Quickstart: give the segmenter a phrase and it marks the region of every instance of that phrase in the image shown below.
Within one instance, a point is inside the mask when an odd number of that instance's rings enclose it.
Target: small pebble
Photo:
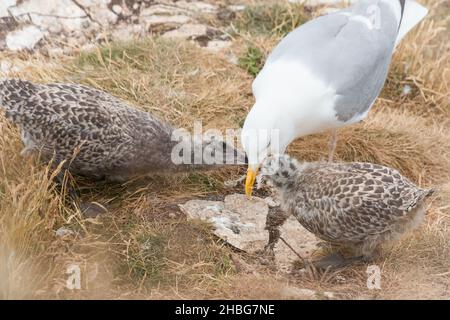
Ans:
[[[269,207],[271,207],[271,208],[280,206],[280,203],[272,198],[272,197],[269,196],[269,197],[264,198],[264,200]]]
[[[410,85],[406,85],[403,87],[402,94],[403,95],[409,95],[412,91],[412,87]]]
[[[59,229],[55,231],[56,236],[60,237],[64,237],[68,235],[72,235],[75,233],[72,230],[63,227],[59,228]]]

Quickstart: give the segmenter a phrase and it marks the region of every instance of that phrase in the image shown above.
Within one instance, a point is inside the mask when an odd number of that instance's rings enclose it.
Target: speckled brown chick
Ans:
[[[303,226],[318,237],[330,243],[350,247],[359,256],[367,260],[381,242],[394,239],[403,233],[416,227],[423,219],[426,209],[423,201],[433,193],[433,189],[422,189],[416,186],[396,170],[379,165],[368,163],[333,163],[325,162],[301,163],[287,155],[278,155],[267,158],[264,162],[261,169],[261,175],[272,184],[280,193],[282,209],[288,213],[294,215]]]
[[[204,161],[197,161],[198,164],[176,164],[171,159],[171,153],[174,147],[180,141],[172,141],[173,128],[150,114],[132,107],[123,101],[107,93],[86,86],[75,84],[37,84],[27,81],[11,79],[13,80],[0,80],[0,110],[4,108],[6,117],[20,128],[25,147],[23,153],[38,150],[45,161],[53,160],[56,165],[65,160],[66,168],[73,173],[97,179],[106,179],[114,181],[122,181],[134,176],[164,171],[177,171],[195,168],[215,168]],[[213,152],[220,152],[224,160],[232,158],[235,163],[245,163],[245,155],[223,141],[215,140],[204,140],[199,142],[185,141],[191,145],[192,158],[197,142],[203,149],[208,148]]]

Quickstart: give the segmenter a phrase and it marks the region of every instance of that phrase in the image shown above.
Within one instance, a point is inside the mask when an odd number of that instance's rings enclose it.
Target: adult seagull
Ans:
[[[249,161],[245,190],[247,195],[251,195],[252,189],[260,164],[270,154],[284,153],[287,146],[296,138],[330,129],[333,133],[329,146],[329,160],[331,161],[335,146],[335,129],[357,122],[365,118],[384,84],[395,47],[406,34],[427,15],[428,10],[413,0],[361,0],[349,8],[314,19],[291,32],[276,46],[253,83],[255,102],[244,123],[241,140]]]

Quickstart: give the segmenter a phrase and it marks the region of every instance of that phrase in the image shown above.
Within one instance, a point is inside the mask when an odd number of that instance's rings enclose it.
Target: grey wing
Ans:
[[[142,132],[129,129],[137,129],[139,128],[147,130],[145,131],[151,130],[153,135],[160,136],[170,135],[173,129],[170,125],[157,119],[150,114],[129,106],[122,100],[111,95],[111,94],[85,86],[76,84],[51,84],[47,87],[53,87],[70,92],[81,100],[97,109],[98,114],[106,113],[107,116],[114,117],[114,122],[125,131],[136,139],[142,138],[141,137]]]
[[[351,12],[345,11],[320,17],[303,25],[289,34],[276,48],[268,59],[268,63],[281,59],[297,59],[309,68],[322,80],[336,90],[338,97],[335,107],[337,118],[343,122],[347,122],[358,114],[362,114],[369,109],[380,92],[385,81],[394,47],[397,31],[395,17],[388,16],[384,19],[380,29],[368,29],[361,21],[349,19]]]

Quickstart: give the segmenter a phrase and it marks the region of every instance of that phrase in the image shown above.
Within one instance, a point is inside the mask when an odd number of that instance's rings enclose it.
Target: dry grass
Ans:
[[[64,80],[71,81],[79,81],[108,91],[134,103],[147,111],[153,112],[165,120],[182,127],[191,128],[194,121],[199,120],[210,125],[222,127],[232,124],[237,125],[238,120],[244,117],[243,106],[250,104],[246,95],[250,90],[246,85],[249,78],[243,71],[218,58],[199,50],[193,46],[180,43],[173,43],[155,39],[150,39],[143,42],[135,43],[113,44],[109,47],[87,54],[82,54],[73,67],[65,72]]]
[[[394,59],[389,80],[382,95],[386,99],[384,103],[395,108],[400,108],[411,111],[418,115],[426,117],[433,121],[437,121],[448,126],[450,105],[450,40],[448,25],[449,16],[442,16],[443,8],[449,5],[444,1],[428,1],[427,5],[430,9],[430,15],[439,18],[433,19],[427,19],[420,24],[417,29],[406,38],[399,47]],[[413,89],[411,95],[406,98],[401,96],[401,87],[408,84]]]
[[[60,222],[61,204],[60,198],[54,193],[47,168],[40,167],[32,160],[22,161],[17,152],[18,146],[17,133],[7,126],[4,119],[0,118],[2,122],[0,129],[0,170],[1,174],[0,189],[0,298],[28,298],[33,297],[38,289],[45,285],[48,277],[52,276],[52,268],[48,268],[52,255],[53,228]]]
[[[441,16],[444,3],[428,1],[434,18],[426,21],[406,39],[396,53],[386,88],[366,122],[340,130],[337,157],[347,161],[370,161],[395,167],[420,185],[437,187],[440,191],[432,202],[426,223],[416,232],[395,243],[386,245],[376,263],[383,269],[382,290],[374,292],[366,289],[365,266],[356,266],[325,276],[319,281],[302,274],[288,277],[268,270],[249,257],[235,252],[212,236],[207,225],[186,221],[176,205],[186,199],[218,196],[235,191],[224,187],[223,181],[239,175],[243,169],[232,168],[210,173],[191,173],[176,177],[162,176],[116,185],[79,180],[78,186],[84,199],[97,201],[108,206],[110,214],[95,220],[82,218],[79,212],[59,194],[50,180],[48,168],[36,159],[22,159],[19,154],[21,145],[17,131],[0,115],[0,298],[293,298],[285,292],[288,285],[335,292],[339,298],[429,298],[448,299],[450,282],[450,187],[448,183],[450,175],[450,54],[448,28],[449,19]],[[95,51],[55,60],[40,56],[12,55],[2,57],[27,66],[15,76],[40,82],[63,81],[84,83],[109,92],[175,125],[191,129],[194,121],[201,120],[206,127],[239,128],[252,103],[251,88],[252,75],[245,69],[229,63],[226,59],[189,44],[152,38],[133,43],[113,43]],[[236,27],[232,51],[245,57],[248,47],[258,48],[264,57],[283,34],[296,25],[297,13],[283,1],[276,11],[267,10],[260,4],[230,22]],[[290,147],[290,152],[302,159],[317,160],[326,156],[327,134],[302,138]],[[66,269],[71,264],[81,265],[83,290],[70,291],[65,288]],[[72,236],[56,237],[54,231],[61,227],[73,230]],[[404,84],[413,87],[410,95],[401,95]],[[254,29],[261,21],[268,23],[263,31]]]
[[[240,34],[245,34],[248,36],[255,36],[262,35],[282,37],[300,25],[306,22],[311,16],[302,4],[277,3],[260,1],[260,2],[249,5],[240,13],[239,13],[235,22],[235,31]]]

